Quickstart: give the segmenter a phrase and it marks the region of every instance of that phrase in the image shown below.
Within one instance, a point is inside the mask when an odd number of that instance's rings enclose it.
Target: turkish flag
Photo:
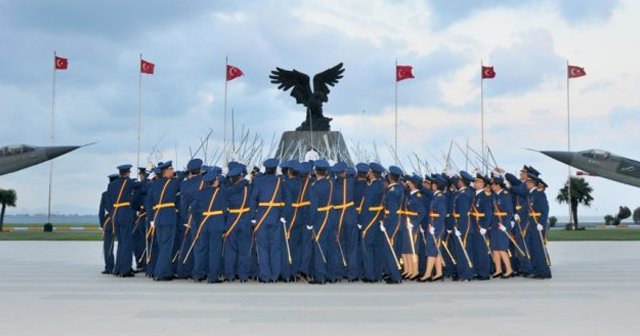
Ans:
[[[240,68],[230,65],[227,65],[226,68],[226,80],[229,81],[241,76],[245,75],[244,74]]]
[[[481,73],[482,79],[491,79],[495,78],[496,74],[493,66],[483,66],[481,67],[482,75]]]
[[[69,59],[56,56],[55,57],[54,61],[55,63],[55,70],[66,70],[68,67],[68,60]]]
[[[153,74],[154,72],[155,64],[152,63],[141,59],[140,70],[141,73],[149,74]]]
[[[397,65],[396,68],[396,81],[398,82],[406,79],[415,78],[412,72],[412,66],[404,65]]]
[[[570,65],[568,65],[568,78],[576,78],[586,76],[586,71],[581,67]]]

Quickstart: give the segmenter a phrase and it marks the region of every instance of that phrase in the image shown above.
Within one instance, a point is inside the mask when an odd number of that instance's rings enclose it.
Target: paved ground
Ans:
[[[551,244],[554,278],[546,281],[519,279],[466,283],[447,282],[435,284],[408,283],[398,286],[345,283],[320,287],[302,284],[231,284],[211,285],[186,282],[155,283],[142,277],[123,279],[100,275],[101,265],[99,242],[4,242],[0,244],[0,329],[2,335],[146,335],[327,335],[482,335],[638,335],[640,323],[636,320],[640,311],[640,242],[572,242]]]

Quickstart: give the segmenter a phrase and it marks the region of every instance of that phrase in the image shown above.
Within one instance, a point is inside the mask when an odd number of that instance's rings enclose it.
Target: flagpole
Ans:
[[[481,74],[480,78],[481,86],[480,84],[481,94],[481,154],[483,174],[487,174],[487,167],[485,157],[485,150],[484,127],[484,94],[483,85],[484,81],[483,68],[483,63],[481,59],[480,63],[481,67]]]
[[[50,140],[51,146],[55,146],[55,103],[56,81],[56,51],[54,51],[54,59],[52,79],[52,88],[51,111],[51,129]],[[48,200],[47,223],[51,225],[51,212],[52,190],[53,164],[53,160],[50,160],[49,175],[48,196]]]
[[[142,71],[141,67],[138,72],[139,72],[138,94],[137,109],[137,151],[136,168],[140,166],[140,161],[141,139],[141,87]],[[142,55],[140,52],[140,58],[139,67],[142,63]]]
[[[227,101],[228,79],[228,55],[225,55],[225,74],[224,81],[225,79],[224,94],[224,105],[223,128],[223,149],[225,152],[224,156],[225,160],[225,165],[228,161],[227,138]]]
[[[398,109],[398,80],[397,76],[398,72],[398,63],[396,58],[395,63],[395,72],[396,76],[395,81],[395,118],[394,139],[394,146],[395,154],[394,152],[395,159],[395,163],[398,164]]]
[[[234,108],[232,108],[231,111],[231,121],[232,131],[231,129],[232,137],[232,150],[234,154],[235,152],[235,123]]]
[[[568,71],[569,67],[569,61],[567,58],[566,68],[565,72],[567,80],[567,86],[566,84],[567,90],[567,147],[569,152],[571,151],[570,130],[570,91],[569,89],[570,79]],[[575,229],[574,219],[572,221],[571,200],[571,166],[567,163],[568,175],[568,180],[567,184],[569,212],[569,222],[573,224],[573,229]]]

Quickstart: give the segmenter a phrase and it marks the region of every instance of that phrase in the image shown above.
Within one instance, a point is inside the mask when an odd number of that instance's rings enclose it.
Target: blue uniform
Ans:
[[[490,230],[493,213],[493,194],[481,190],[476,192],[473,199],[470,213],[472,234],[470,238],[474,241],[471,253],[474,265],[474,270],[480,279],[488,279],[491,274],[491,250],[489,245],[487,232]],[[480,234],[483,230],[485,234]]]
[[[546,253],[545,249],[544,232],[542,232],[545,225],[545,210],[548,211],[548,204],[544,193],[532,188],[528,200],[529,221],[525,233],[526,242],[530,244],[529,249],[531,255],[532,273],[536,278],[551,278],[550,262]],[[544,227],[538,232],[538,224]]]
[[[107,211],[107,191],[102,193],[100,203],[98,215],[99,220],[99,224],[103,231],[102,235],[103,239],[103,254],[105,266],[104,273],[112,274],[114,270],[114,247],[113,242],[114,240],[112,226],[112,222],[109,214]]]
[[[145,235],[146,208],[144,206],[144,201],[146,197],[147,187],[149,180],[145,179],[136,183],[135,194],[135,207],[137,212],[132,231],[133,250],[135,259],[139,268],[144,267]]]
[[[225,219],[227,214],[228,202],[225,188],[208,186],[204,188],[196,194],[191,210],[192,222],[197,224],[193,227],[195,231],[194,241],[193,256],[194,263],[193,265],[192,276],[194,280],[199,281],[207,279],[209,283],[218,282],[222,272],[222,236],[229,229]]]
[[[192,215],[190,211],[195,199],[197,193],[204,188],[204,182],[201,176],[193,176],[184,180],[180,184],[180,194],[179,211],[180,219],[178,223],[178,227],[182,226],[182,238],[179,243],[177,255],[175,256],[176,274],[177,278],[187,278],[191,276],[193,267],[193,258],[188,258],[184,261],[186,254],[192,243],[195,232],[194,226],[199,223],[194,223]]]
[[[526,241],[526,229],[525,227],[529,221],[529,213],[527,204],[529,195],[529,192],[526,188],[526,184],[514,177],[514,175],[507,173],[506,177],[511,183],[509,190],[513,196],[514,206],[515,210],[514,214],[518,215],[514,220],[514,227],[512,230],[514,238],[520,247],[525,252],[525,256],[520,253],[515,253],[513,256],[512,264],[515,270],[524,275],[531,273],[532,267],[529,252],[529,246]]]
[[[294,203],[297,203],[298,197],[301,191],[301,181],[296,177],[288,178],[290,177],[281,176],[282,180],[283,194],[285,206],[282,212],[282,216],[286,221],[284,230],[287,233],[282,235],[281,240],[282,247],[281,260],[281,266],[280,275],[282,279],[287,280],[291,279],[297,272],[294,266],[294,259],[299,259],[298,255],[294,256],[293,246],[295,240],[298,244],[299,228],[293,220],[298,221],[298,218],[293,218],[295,207]],[[295,229],[296,240],[292,236],[292,230]],[[287,243],[289,247],[287,251]]]
[[[261,281],[277,281],[280,273],[282,246],[282,237],[284,233],[280,218],[282,218],[282,210],[285,205],[283,192],[282,179],[276,175],[270,174],[265,174],[255,179],[253,185],[250,198],[250,207],[253,213],[254,232],[253,235],[257,252],[257,259],[259,271],[258,276]]]
[[[379,221],[383,219],[384,213],[384,197],[385,193],[384,186],[384,182],[380,179],[375,179],[370,182],[365,189],[363,197],[361,211],[358,217],[358,222],[361,228],[361,238],[363,267],[364,279],[368,281],[379,281],[382,275],[376,271],[374,255],[377,241],[381,233],[379,229]]]
[[[341,263],[337,254],[338,247],[336,239],[337,237],[337,227],[336,223],[330,220],[332,195],[334,188],[334,183],[329,177],[319,179],[312,184],[310,192],[310,207],[309,211],[310,217],[310,223],[315,236],[315,240],[322,250],[321,254],[319,250],[314,252],[313,257],[313,275],[316,282],[322,283],[328,280],[333,281],[337,280],[335,272],[335,269],[340,267]]]
[[[107,189],[107,211],[111,214],[112,228],[115,232],[115,236],[118,242],[118,246],[114,270],[114,274],[119,275],[130,275],[132,272],[132,258],[133,258],[131,233],[133,225],[135,214],[133,191],[134,180],[122,177],[110,183]]]
[[[422,238],[418,238],[419,232],[425,222],[428,214],[425,207],[424,197],[422,191],[414,190],[409,195],[405,204],[405,208],[404,213],[407,217],[407,223],[413,227],[406,225],[401,225],[402,235],[402,243],[401,254],[417,254],[418,241],[422,241]]]
[[[511,222],[513,219],[513,204],[511,194],[503,189],[494,194],[493,205],[493,209],[494,215],[492,219],[490,235],[490,244],[492,251],[498,251],[505,252],[509,250],[509,236],[511,227]],[[501,227],[505,227],[506,231],[502,231]]]
[[[147,202],[148,206],[147,217],[150,222],[155,224],[155,229],[153,240],[157,247],[157,254],[152,248],[151,255],[151,260],[155,258],[153,274],[154,279],[161,280],[169,280],[174,276],[172,261],[174,254],[174,244],[178,219],[177,207],[179,188],[179,182],[172,178],[168,179],[163,177],[159,179],[154,186],[148,192]]]
[[[332,270],[334,278],[341,278],[346,274],[350,274],[349,279],[358,279],[359,269],[357,257],[353,250],[358,250],[357,239],[358,234],[357,225],[357,216],[354,198],[354,190],[353,179],[349,177],[338,177],[334,182],[334,186],[332,198],[331,222],[335,223],[336,227],[337,256],[339,257],[339,267]]]
[[[384,272],[389,275],[391,280],[397,282],[402,280],[398,266],[399,261],[394,257],[399,255],[401,248],[402,235],[399,234],[401,226],[406,224],[406,220],[403,222],[404,217],[402,207],[404,203],[405,189],[401,184],[393,183],[388,188],[386,192],[385,203],[385,210],[384,227],[389,238],[391,245],[386,240],[384,233],[379,234],[379,237],[377,250],[381,251],[380,255],[383,259],[381,265]],[[394,249],[393,253],[391,249]]]
[[[446,196],[440,191],[435,191],[430,207],[429,219],[430,219],[428,228],[433,230],[433,234],[430,232],[426,232],[427,235],[426,240],[427,242],[425,254],[429,257],[436,257],[441,254],[439,250],[440,247],[446,234],[445,225],[445,221],[447,213],[447,205]]]
[[[224,248],[223,252],[224,270],[225,279],[232,280],[237,278],[242,281],[248,280],[249,276],[251,259],[249,253],[251,241],[251,210],[249,207],[250,184],[247,180],[243,179],[234,184],[230,185],[226,188],[228,200],[228,204],[229,212],[227,218],[227,230],[224,235]]]
[[[454,254],[457,261],[457,273],[459,278],[463,280],[471,280],[475,274],[473,267],[473,260],[471,259],[474,239],[472,237],[471,225],[469,213],[473,198],[473,190],[467,187],[464,187],[456,192],[454,203],[454,208],[453,215],[456,228],[460,234],[459,239],[455,237],[454,244]],[[471,264],[466,260],[465,251],[470,260]]]

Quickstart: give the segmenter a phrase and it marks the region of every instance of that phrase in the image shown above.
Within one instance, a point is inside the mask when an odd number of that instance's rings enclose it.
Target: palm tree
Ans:
[[[14,207],[16,206],[17,196],[15,190],[11,189],[7,190],[3,189],[0,189],[0,202],[1,206],[0,215],[0,234],[3,230],[5,211],[7,206]]]
[[[592,202],[594,199],[591,195],[593,189],[584,178],[570,177],[571,187],[570,185],[571,195],[570,203],[571,213],[571,218],[570,220],[573,224],[573,229],[579,229],[577,212],[578,205],[582,204],[587,207],[590,207]],[[565,183],[564,187],[560,189],[556,199],[558,203],[569,203],[568,190],[568,183]]]

